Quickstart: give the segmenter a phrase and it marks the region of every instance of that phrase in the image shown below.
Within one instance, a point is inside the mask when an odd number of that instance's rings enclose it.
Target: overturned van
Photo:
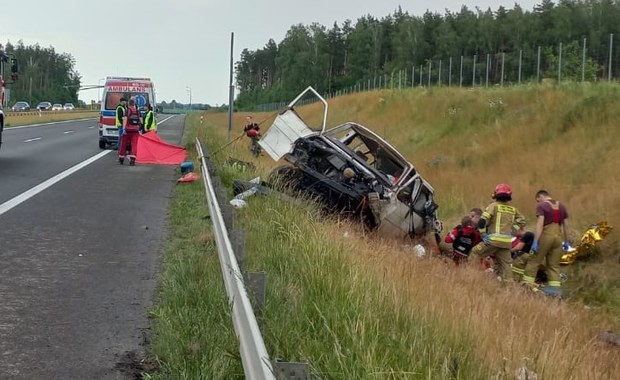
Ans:
[[[259,143],[274,161],[284,159],[289,163],[275,169],[270,178],[270,183],[281,182],[294,189],[316,198],[331,211],[359,216],[366,226],[383,236],[398,237],[420,237],[428,233],[435,233],[436,239],[443,226],[437,217],[437,205],[434,199],[434,189],[396,149],[369,129],[355,122],[348,122],[330,129],[326,129],[328,104],[312,87],[308,87],[288,105],[287,109],[278,115]],[[295,104],[308,94],[314,94],[324,105],[322,125],[313,128],[307,125],[295,110]]]

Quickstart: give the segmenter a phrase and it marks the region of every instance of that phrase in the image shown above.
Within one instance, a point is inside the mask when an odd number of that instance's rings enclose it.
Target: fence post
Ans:
[[[464,58],[461,54],[460,61],[460,70],[459,83],[459,87],[462,87],[463,77],[463,64]]]
[[[472,88],[476,87],[475,86],[475,83],[476,67],[477,54],[476,53],[473,57],[473,61],[472,78]]]
[[[418,85],[422,86],[423,74],[423,65],[420,65],[420,76],[419,80],[420,79],[419,83],[421,83]]]
[[[488,87],[489,83],[489,71],[490,59],[490,55],[491,54],[487,53],[486,58],[486,68],[485,83],[485,87]]]
[[[450,55],[449,60],[449,68],[448,83],[448,87],[451,87],[452,68],[452,58]]]
[[[429,89],[431,86],[432,65],[432,61],[429,61],[428,64],[428,85]]]
[[[519,52],[519,56],[518,73],[518,83],[520,86],[521,82],[522,64],[522,49],[520,49]]]
[[[558,83],[562,82],[561,81],[561,77],[562,59],[562,42],[560,42],[559,45],[558,65]]]
[[[582,70],[581,81],[584,82],[585,80],[585,72],[586,54],[586,38],[584,38],[583,41],[582,61]]]
[[[412,70],[411,83],[411,87],[414,87],[415,71],[415,66],[412,66]]]
[[[442,64],[442,60],[439,60],[438,75],[438,86],[441,87],[441,76]]]
[[[541,46],[538,46],[537,59],[537,83],[540,83],[540,74],[541,56]]]
[[[609,54],[608,71],[608,81],[611,81],[612,74],[612,61],[613,41],[613,33],[610,34],[609,50]]]
[[[502,52],[502,56],[501,73],[500,86],[503,87],[504,82],[505,58],[505,54],[506,53]]]

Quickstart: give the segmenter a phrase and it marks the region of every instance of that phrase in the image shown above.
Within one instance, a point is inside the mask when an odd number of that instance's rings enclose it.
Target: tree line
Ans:
[[[9,105],[19,101],[28,101],[33,109],[40,101],[49,101],[53,103],[64,103],[68,102],[78,104],[78,91],[80,87],[81,77],[75,69],[75,60],[73,56],[67,53],[57,53],[53,47],[42,48],[39,44],[26,47],[20,39],[15,46],[9,42],[5,46],[5,52],[16,58],[18,63],[18,77],[15,82],[3,75],[10,93]]]
[[[329,29],[319,23],[292,25],[280,43],[270,39],[263,48],[255,50],[244,49],[235,67],[238,95],[236,101],[236,108],[247,108],[255,105],[289,100],[310,84],[322,93],[333,94],[379,76],[392,81],[395,72],[415,73],[416,67],[430,72],[433,62],[437,73],[437,62],[444,62],[443,71],[454,60],[455,66],[464,63],[475,69],[477,65],[495,80],[501,75],[502,83],[535,77],[554,77],[560,66],[562,78],[578,80],[583,74],[579,65],[587,68],[588,80],[606,78],[610,75],[616,78],[620,72],[618,65],[608,65],[618,54],[611,49],[613,34],[618,32],[620,21],[620,0],[561,0],[556,3],[550,0],[544,0],[530,11],[522,9],[517,3],[511,10],[501,6],[495,11],[476,9],[472,10],[465,6],[455,13],[446,10],[444,14],[427,11],[421,16],[411,15],[400,8],[393,13],[380,19],[370,15],[361,17],[354,23],[348,20],[341,23],[335,22]],[[471,85],[476,78],[464,79],[463,85]],[[504,71],[504,67],[515,67],[519,65],[519,70]],[[562,67],[562,61],[574,64]],[[582,46],[587,39],[587,52]],[[582,59],[583,51],[587,53],[587,59]]]

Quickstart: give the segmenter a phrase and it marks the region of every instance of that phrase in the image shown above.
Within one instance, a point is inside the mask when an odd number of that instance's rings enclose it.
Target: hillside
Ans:
[[[358,121],[379,133],[399,149],[435,187],[441,215],[447,227],[451,227],[472,207],[483,207],[489,203],[491,193],[497,183],[506,182],[513,187],[513,202],[531,222],[526,227],[534,229],[535,191],[545,189],[569,206],[572,241],[577,241],[589,225],[605,220],[613,226],[620,227],[620,194],[615,187],[617,168],[620,158],[618,121],[620,117],[620,87],[607,85],[596,86],[575,84],[558,87],[520,87],[501,89],[455,89],[372,92],[337,98],[330,102],[330,125],[349,120]],[[567,289],[579,289],[581,297],[590,302],[610,303],[620,308],[620,281],[616,275],[620,268],[620,241],[617,232],[612,232],[601,245],[602,250],[597,260],[565,269],[573,281],[567,284]]]
[[[248,267],[268,272],[269,284],[264,334],[271,356],[310,361],[314,375],[341,378],[510,378],[524,362],[544,379],[613,379],[620,369],[617,357],[619,348],[600,342],[596,337],[603,330],[620,331],[620,293],[617,231],[612,231],[593,258],[564,268],[568,274],[565,303],[521,292],[518,287],[503,287],[473,267],[457,268],[442,261],[415,257],[403,242],[367,240],[357,228],[337,220],[322,219],[318,215],[279,200],[255,198],[237,217],[247,236]],[[619,218],[615,211],[619,196],[613,187],[618,151],[613,144],[619,139],[614,124],[619,112],[619,87],[603,85],[602,86],[530,87],[502,89],[447,89],[370,92],[330,99],[330,126],[350,119],[365,125],[386,138],[410,159],[436,189],[442,219],[448,229],[471,207],[485,206],[496,183],[509,182],[514,190],[514,203],[532,221],[535,208],[534,193],[543,187],[568,205],[575,239],[590,224],[605,219],[618,229]],[[225,144],[227,115],[214,113],[190,114],[188,122],[214,151]],[[223,161],[230,155],[250,161],[246,138],[240,140],[217,155]],[[239,173],[222,164],[223,182],[257,173]],[[258,174],[266,176],[273,164],[266,155],[258,163]],[[318,121],[317,104],[301,108],[300,113]],[[254,114],[266,129],[274,115]],[[235,135],[239,135],[244,115],[235,115]],[[199,114],[205,117],[204,125],[198,122]]]
[[[535,209],[534,194],[543,187],[568,205],[573,239],[578,239],[587,226],[605,219],[613,226],[620,226],[620,193],[615,189],[617,165],[620,160],[620,131],[617,126],[620,115],[620,86],[575,84],[560,87],[546,86],[482,89],[448,89],[388,91],[374,91],[329,99],[329,126],[354,120],[372,129],[401,151],[435,188],[440,207],[440,215],[449,227],[472,207],[482,207],[490,203],[490,195],[496,183],[505,182],[513,187],[513,203],[533,222]],[[604,258],[616,263],[620,259],[618,234],[612,232],[603,245],[605,250]],[[319,104],[314,104],[300,109],[300,113],[312,122],[320,122]],[[255,120],[262,121],[262,128],[268,127],[275,114],[254,114]],[[225,123],[226,115],[208,114],[215,124]],[[260,162],[266,170],[275,165],[268,157],[263,157]],[[245,114],[235,115],[234,123],[240,130]],[[243,148],[246,141],[242,140],[232,146]],[[241,149],[241,154],[250,161],[249,156]]]

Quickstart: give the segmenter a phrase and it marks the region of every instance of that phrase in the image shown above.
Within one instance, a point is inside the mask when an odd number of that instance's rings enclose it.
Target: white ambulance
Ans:
[[[111,76],[106,78],[101,101],[101,107],[99,121],[99,148],[104,149],[109,145],[118,143],[118,129],[116,126],[116,109],[120,102],[121,96],[127,99],[134,98],[137,106],[143,116],[146,110],[146,104],[148,103],[155,107],[155,96],[153,83],[150,78],[124,77],[113,77]]]

